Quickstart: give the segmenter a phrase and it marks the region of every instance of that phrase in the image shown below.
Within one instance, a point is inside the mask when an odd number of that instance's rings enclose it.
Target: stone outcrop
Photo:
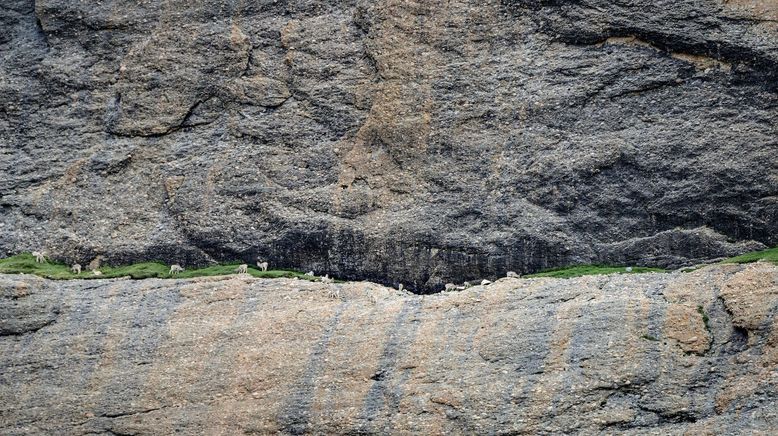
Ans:
[[[381,0],[244,2],[217,0],[195,4],[182,0],[164,2],[45,0],[4,0],[0,20],[0,252],[10,254],[44,248],[57,259],[84,264],[100,253],[113,263],[153,259],[190,264],[261,257],[278,266],[428,290],[440,290],[445,283],[577,263],[615,263],[678,266],[778,244],[778,154],[777,133],[778,10],[773,2],[754,0],[549,1]]]
[[[0,276],[0,434],[136,435],[177,434],[552,434],[774,434],[778,426],[778,266],[759,263],[708,267],[691,273],[592,276],[574,279],[501,279],[488,286],[427,296],[409,295],[368,282],[338,283],[341,299],[329,298],[327,285],[290,279],[263,280],[236,276],[185,280],[143,280],[50,281],[30,276]]]

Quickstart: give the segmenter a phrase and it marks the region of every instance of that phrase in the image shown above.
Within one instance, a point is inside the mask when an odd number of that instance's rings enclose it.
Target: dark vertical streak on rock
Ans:
[[[95,411],[97,416],[105,416],[118,413],[134,413],[133,407],[125,402],[121,410],[114,410],[110,407],[117,404],[116,398],[140,399],[145,382],[148,378],[158,347],[169,338],[169,331],[166,324],[172,317],[183,300],[176,288],[159,288],[148,289],[141,294],[141,300],[130,307],[135,307],[135,312],[122,330],[128,332],[118,345],[115,365],[120,369],[121,379],[109,380],[109,384],[102,389],[100,405]],[[145,404],[137,404],[141,409]]]
[[[47,51],[51,50],[51,46],[49,42],[48,37],[43,29],[40,19],[36,14],[36,26],[40,36],[45,45]]]
[[[551,347],[545,346],[543,356],[529,356],[521,361],[527,365],[515,367],[515,375],[513,375],[513,381],[501,395],[504,407],[500,408],[498,419],[494,422],[502,425],[511,424],[502,417],[516,416],[518,413],[512,409],[521,409],[522,404],[516,402],[516,397],[522,399],[531,397],[532,392],[539,382],[545,363],[548,359],[551,351]],[[533,338],[533,343],[546,345],[550,343],[555,325],[558,306],[552,306],[541,318],[545,324],[535,326],[534,331],[536,334]],[[527,382],[519,385],[520,375],[527,377]],[[514,393],[518,386],[521,389],[519,394]],[[496,432],[499,427],[494,427],[491,432]]]
[[[314,400],[314,391],[316,383],[316,379],[323,370],[325,356],[333,333],[338,324],[341,316],[347,306],[347,303],[341,303],[326,327],[320,338],[313,346],[305,371],[292,394],[287,398],[278,418],[278,422],[282,431],[295,435],[305,434],[308,430],[311,406]]]
[[[475,429],[472,425],[469,414],[475,410],[470,392],[462,386],[460,386],[463,396],[461,410],[457,416],[461,419],[460,430],[469,433],[475,433]],[[479,359],[474,348],[474,343],[475,337],[481,326],[477,323],[467,335],[465,342],[465,351],[457,361],[457,367],[462,368],[469,368],[468,359]],[[452,329],[448,337],[457,338],[457,325],[468,318],[460,313],[452,322]],[[447,345],[446,353],[451,349]]]
[[[414,340],[419,324],[416,320],[409,320],[420,308],[420,299],[406,300],[398,314],[392,327],[379,359],[377,371],[372,378],[374,382],[366,396],[359,421],[366,423],[355,432],[359,433],[387,433],[391,432],[392,418],[398,411],[404,383],[409,375],[409,369],[403,369],[398,376],[397,363],[406,352]],[[388,418],[381,430],[377,430],[376,420],[380,419],[382,411]],[[373,428],[367,428],[368,424]]]

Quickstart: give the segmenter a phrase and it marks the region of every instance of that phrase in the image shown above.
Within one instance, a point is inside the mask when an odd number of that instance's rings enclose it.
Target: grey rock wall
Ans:
[[[0,251],[9,254],[43,248],[56,259],[85,263],[100,253],[115,263],[152,259],[190,264],[261,257],[278,266],[391,283],[422,290],[440,289],[443,283],[591,262],[678,266],[778,244],[778,146],[776,142],[778,34],[778,9],[770,2],[742,0],[627,1],[283,1],[137,2],[133,1],[5,0],[0,19]]]

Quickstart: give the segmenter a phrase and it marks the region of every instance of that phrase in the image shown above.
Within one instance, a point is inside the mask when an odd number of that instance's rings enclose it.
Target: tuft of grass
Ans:
[[[25,253],[0,260],[0,273],[9,274],[32,274],[51,279],[61,280],[66,279],[88,279],[130,277],[134,279],[159,278],[189,278],[235,274],[236,269],[240,262],[212,266],[196,269],[187,269],[176,276],[170,276],[169,271],[170,267],[160,262],[145,262],[129,265],[112,267],[105,265],[100,268],[102,275],[96,276],[90,271],[85,270],[79,275],[72,273],[69,266],[64,264],[50,261],[43,263],[36,263],[35,258],[29,253]],[[260,278],[291,278],[295,277],[311,281],[317,281],[318,279],[293,270],[270,270],[265,272],[253,267],[248,267],[248,274]]]
[[[660,340],[653,336],[648,334],[644,334],[642,337],[643,339],[651,341],[658,341]]]
[[[698,305],[697,308],[697,312],[701,315],[702,319],[702,320],[707,331],[709,332],[711,331],[709,323],[709,318],[702,305]]]
[[[523,276],[529,278],[547,277],[558,278],[570,278],[591,275],[613,274],[620,273],[634,274],[635,273],[660,272],[665,272],[665,269],[644,267],[632,267],[632,271],[627,271],[626,267],[609,266],[599,265],[579,265],[575,266],[551,269]]]
[[[774,247],[769,249],[747,253],[726,259],[721,263],[737,263],[739,264],[755,262],[761,260],[763,260],[778,264],[778,247]]]

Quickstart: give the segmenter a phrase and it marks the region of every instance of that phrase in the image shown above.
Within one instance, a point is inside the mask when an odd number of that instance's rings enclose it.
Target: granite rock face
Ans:
[[[188,280],[49,281],[29,276],[0,276],[0,433],[7,435],[38,434],[86,435],[227,434],[625,434],[776,434],[778,419],[778,266],[759,263],[709,267],[690,273],[595,276],[573,279],[501,279],[488,286],[428,296],[410,295],[367,282],[336,284],[340,297],[331,299],[327,285],[286,279],[264,280],[236,276]]]
[[[55,259],[85,263],[99,254],[114,263],[153,259],[190,264],[261,257],[273,265],[404,286],[423,291],[440,290],[445,282],[503,276],[506,270],[524,272],[573,263],[618,263],[677,266],[778,244],[778,6],[759,0],[547,1],[511,0],[491,1],[255,1],[168,2],[44,0],[5,0],[0,15],[0,246],[3,253],[45,249]]]

